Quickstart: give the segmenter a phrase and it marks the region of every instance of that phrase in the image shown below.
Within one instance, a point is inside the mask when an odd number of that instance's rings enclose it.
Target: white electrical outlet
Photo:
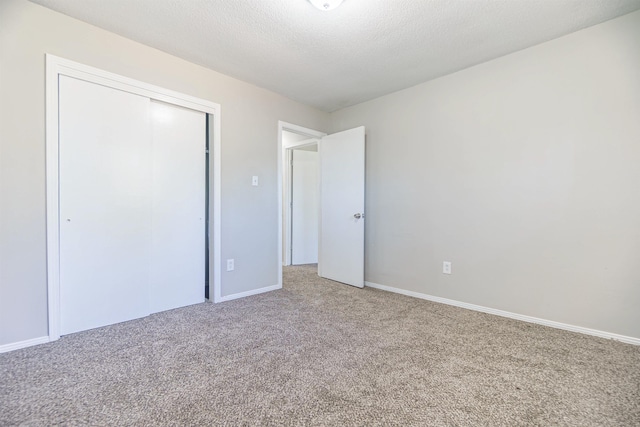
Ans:
[[[443,263],[443,274],[451,274],[452,272],[451,262],[445,261]]]
[[[252,185],[254,186],[258,186],[259,182],[258,180],[258,176],[252,176]]]
[[[233,271],[234,269],[234,259],[227,259],[227,271]]]

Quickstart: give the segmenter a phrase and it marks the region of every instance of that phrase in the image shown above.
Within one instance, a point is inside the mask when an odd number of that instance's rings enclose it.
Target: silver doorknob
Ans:
[[[364,214],[356,213],[355,215],[354,213],[354,218],[357,219],[364,218]]]

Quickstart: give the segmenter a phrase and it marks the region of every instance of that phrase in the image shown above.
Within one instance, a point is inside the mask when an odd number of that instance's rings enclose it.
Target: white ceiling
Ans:
[[[639,9],[640,0],[345,0],[342,6],[330,12],[318,11],[306,0],[31,0],[31,1],[220,72],[271,90],[326,111],[332,111],[390,93],[575,31]]]

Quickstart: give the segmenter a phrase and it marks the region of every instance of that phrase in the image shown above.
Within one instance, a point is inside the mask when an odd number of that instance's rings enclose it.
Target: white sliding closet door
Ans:
[[[150,292],[151,311],[156,312],[198,303],[204,301],[205,245],[205,184],[206,114],[174,105],[151,101],[153,153],[153,221]]]
[[[59,117],[60,146],[59,150],[60,220],[60,283],[61,334],[66,334],[149,315],[148,293],[152,235],[151,218],[152,209],[151,178],[151,151],[152,147],[149,118],[149,99],[136,95],[60,75]]]
[[[60,312],[62,335],[142,317],[148,314],[204,301],[205,251],[206,114],[70,77],[60,76],[59,83]]]

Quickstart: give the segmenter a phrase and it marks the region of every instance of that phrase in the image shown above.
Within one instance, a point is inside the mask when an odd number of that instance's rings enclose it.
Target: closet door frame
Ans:
[[[220,105],[209,101],[153,85],[55,56],[46,53],[46,206],[48,326],[49,341],[57,340],[60,336],[60,249],[59,180],[59,84],[59,76],[63,75],[150,98],[156,100],[206,113],[209,126],[209,175],[206,179],[209,183],[209,232],[208,239],[210,251],[209,259],[205,260],[209,267],[212,288],[213,302],[219,302],[221,298],[221,235],[221,157]]]

